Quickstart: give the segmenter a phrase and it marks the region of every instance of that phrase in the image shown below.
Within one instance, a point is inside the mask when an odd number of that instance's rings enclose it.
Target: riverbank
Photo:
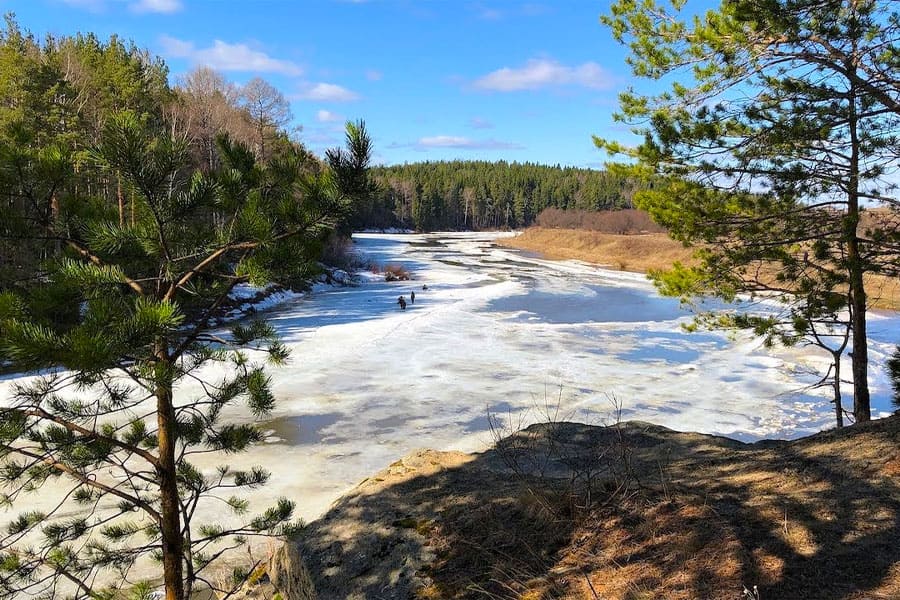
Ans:
[[[498,239],[497,245],[540,253],[547,258],[579,260],[618,270],[645,273],[650,270],[670,268],[674,263],[693,264],[692,251],[663,233],[623,235],[584,230],[532,227],[525,230],[518,236]]]
[[[649,270],[668,269],[676,262],[688,265],[695,264],[693,250],[661,233],[620,235],[573,229],[553,229],[532,227],[525,230],[518,236],[498,239],[497,245],[511,248],[536,252],[548,258],[560,260],[573,259],[592,263],[606,268],[646,274]],[[900,310],[900,278],[869,274],[866,277],[868,297],[872,308],[895,311]]]
[[[281,587],[291,583],[295,593],[281,595],[286,600],[308,600],[313,586],[319,598],[570,598],[705,600],[748,598],[855,600],[900,597],[900,438],[900,417],[893,417],[792,441],[768,441],[746,444],[727,438],[675,431],[649,423],[631,422],[602,427],[550,421],[515,432],[485,453],[417,451],[370,477],[336,502],[324,517],[310,524],[295,542],[280,550],[268,573]]]

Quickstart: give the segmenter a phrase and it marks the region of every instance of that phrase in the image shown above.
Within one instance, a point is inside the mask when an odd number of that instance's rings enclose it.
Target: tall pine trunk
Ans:
[[[176,419],[173,401],[172,367],[165,344],[160,344],[157,349],[157,368],[159,373],[156,385],[159,465],[158,470],[162,521],[160,525],[162,540],[162,551],[166,600],[185,600],[183,569],[183,541],[181,529],[176,467]]]
[[[859,198],[859,162],[860,142],[858,134],[858,121],[856,87],[851,78],[849,93],[849,116],[848,120],[851,148],[848,178],[848,210],[843,224],[846,243],[849,280],[849,298],[853,346],[851,368],[854,386],[854,417],[856,422],[865,422],[871,420],[870,397],[868,382],[868,359],[866,318],[867,310],[867,301],[863,276],[863,260],[860,254],[860,243],[858,232],[860,219]]]
[[[853,377],[854,393],[853,413],[856,422],[865,422],[871,420],[870,397],[868,382],[868,354],[867,341],[866,306],[867,302],[859,253],[859,243],[855,236],[848,242],[848,259],[850,263],[850,304],[852,335],[853,343],[851,369]],[[859,217],[857,212],[855,217],[848,215],[848,220],[858,223]]]
[[[866,313],[866,296],[863,283],[862,271],[859,266],[858,241],[853,240],[854,249],[848,252],[848,257],[852,263],[857,263],[856,267],[851,269],[851,291],[850,295],[853,345],[851,368],[854,386],[854,404],[853,409],[855,422],[865,422],[871,420],[870,397],[868,382],[868,359]]]

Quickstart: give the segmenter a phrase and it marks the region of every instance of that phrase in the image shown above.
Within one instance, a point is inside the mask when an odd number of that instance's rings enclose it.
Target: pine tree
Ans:
[[[330,171],[310,173],[301,168],[306,159],[299,148],[260,166],[251,151],[224,138],[219,139],[222,168],[205,174],[191,170],[187,146],[129,111],[109,121],[88,158],[97,172],[118,177],[135,204],[134,222],[121,222],[115,206],[76,194],[58,195],[63,186],[47,186],[49,172],[61,180],[72,175],[72,155],[59,151],[26,156],[31,166],[10,182],[20,200],[7,216],[20,225],[18,235],[60,248],[46,255],[35,285],[2,285],[0,296],[0,353],[8,368],[39,373],[16,386],[14,397],[0,415],[0,482],[5,503],[24,510],[0,538],[0,597],[52,597],[66,589],[77,598],[101,597],[100,581],[120,588],[136,563],[149,558],[161,561],[167,600],[185,600],[198,583],[212,584],[209,567],[226,551],[246,544],[252,536],[290,533],[293,503],[283,498],[266,510],[253,512],[244,492],[265,484],[269,474],[263,469],[233,470],[224,462],[214,473],[202,472],[193,461],[196,455],[239,453],[262,439],[255,425],[224,421],[223,410],[242,402],[255,417],[267,414],[275,406],[265,365],[284,363],[288,354],[265,322],[240,323],[225,331],[215,321],[236,285],[302,279],[314,271],[320,244],[345,206]],[[46,512],[27,510],[29,496],[59,493],[59,503]],[[205,507],[225,501],[232,519],[200,522]],[[179,384],[190,381],[203,393],[179,397]]]
[[[724,0],[719,8],[696,16],[685,15],[685,1],[619,0],[604,19],[616,39],[630,49],[629,63],[636,77],[666,81],[670,89],[654,96],[629,91],[621,96],[620,120],[632,124],[642,143],[632,149],[614,141],[595,140],[600,147],[633,160],[626,174],[661,176],[654,189],[638,193],[635,204],[647,210],[679,240],[702,247],[700,268],[675,270],[658,278],[664,288],[679,294],[711,291],[729,299],[739,292],[777,293],[791,304],[789,320],[805,324],[844,312],[851,332],[855,420],[870,420],[866,318],[869,302],[865,279],[866,273],[897,273],[896,183],[891,178],[900,164],[896,135],[900,124],[900,20],[895,3],[871,0]],[[883,207],[883,211],[866,211],[866,205]]]
[[[378,193],[378,187],[368,174],[368,167],[372,160],[373,144],[363,119],[355,122],[348,121],[345,125],[345,141],[346,149],[338,148],[326,150],[326,160],[335,176],[339,188],[347,194],[350,203],[348,213],[342,228],[347,236],[355,228],[362,228],[371,219],[374,212],[371,199]]]

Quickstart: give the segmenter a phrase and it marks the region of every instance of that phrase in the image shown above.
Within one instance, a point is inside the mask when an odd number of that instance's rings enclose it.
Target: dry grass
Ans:
[[[304,530],[300,548],[321,597],[377,598],[390,589],[393,598],[521,600],[558,599],[585,600],[748,600],[741,590],[758,588],[761,600],[897,600],[900,592],[900,415],[795,441],[748,444],[701,434],[675,432],[652,424],[633,422],[605,428],[569,423],[535,425],[519,433],[534,441],[524,446],[535,455],[522,461],[541,469],[526,477],[509,472],[502,448],[471,455],[420,450],[365,481]],[[592,504],[577,514],[569,510],[567,469],[596,454],[596,448],[611,445],[628,451],[608,457],[627,462],[628,487],[598,479]]]
[[[591,231],[566,229],[551,229],[532,227],[515,237],[498,239],[496,243],[503,246],[536,252],[552,259],[576,259],[619,270],[645,273],[650,270],[670,268],[676,261],[688,265],[693,264],[692,249],[683,246],[662,233],[631,235],[608,234]],[[900,310],[900,278],[870,274],[865,277],[870,306],[875,309]]]
[[[692,260],[692,250],[683,246],[662,233],[631,235],[623,235],[581,230],[561,229],[549,229],[532,227],[515,237],[498,239],[497,243],[504,246],[537,252],[552,259],[576,259],[601,265],[620,270],[639,272],[670,267],[676,260],[689,265]]]
[[[644,211],[633,209],[625,209],[598,211],[571,209],[566,210],[550,207],[543,210],[536,218],[535,225],[544,228],[559,228],[583,230],[617,234],[666,233],[666,229],[653,222],[649,214]]]
[[[587,519],[575,524],[557,522],[536,511],[526,496],[505,499],[506,507],[500,514],[484,507],[457,515],[444,513],[441,526],[430,534],[432,547],[447,548],[430,576],[446,597],[475,598],[471,591],[485,585],[493,598],[546,598],[624,600],[739,600],[743,588],[758,587],[763,600],[851,600],[900,598],[900,478],[900,418],[896,418],[792,442],[744,445],[696,434],[681,434],[648,425],[627,429],[635,446],[634,466],[641,490],[611,504],[601,504]],[[538,561],[523,561],[536,547],[545,550]],[[664,462],[666,485],[661,485],[661,466]]]

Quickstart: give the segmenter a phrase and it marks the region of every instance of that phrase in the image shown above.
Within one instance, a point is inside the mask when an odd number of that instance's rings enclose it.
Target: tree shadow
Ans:
[[[900,418],[892,418],[791,442],[742,443],[725,438],[675,432],[652,424],[631,422],[607,428],[568,423],[546,423],[527,428],[480,455],[421,451],[398,461],[339,500],[323,518],[309,525],[295,543],[321,598],[502,598],[738,599],[744,587],[758,587],[759,598],[839,600],[900,597],[900,445]]]

